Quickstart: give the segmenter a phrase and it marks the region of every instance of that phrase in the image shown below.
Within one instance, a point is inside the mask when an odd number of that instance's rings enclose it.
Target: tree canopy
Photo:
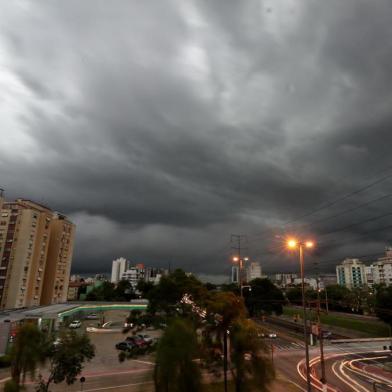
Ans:
[[[198,364],[194,361],[198,356],[198,345],[196,333],[191,322],[184,319],[174,319],[165,331],[158,345],[154,375],[155,389],[156,392],[181,392],[186,391],[193,392],[197,392],[201,391],[201,373]]]
[[[178,269],[167,276],[163,276],[158,284],[153,287],[147,294],[147,298],[149,301],[149,309],[151,312],[164,311],[168,313],[172,313],[176,304],[180,301],[184,294],[188,294],[192,296],[193,300],[204,304],[208,291],[207,289],[195,276],[186,274],[183,270]]]
[[[387,287],[385,286],[380,286],[376,288],[375,309],[376,315],[383,321],[391,325],[392,327],[392,286]]]
[[[268,314],[275,313],[278,315],[282,314],[283,310],[284,298],[282,291],[272,283],[269,279],[264,279],[259,278],[252,280],[249,284],[251,287],[251,291],[247,291],[244,293],[245,297],[245,303],[251,316],[255,316],[264,313]]]

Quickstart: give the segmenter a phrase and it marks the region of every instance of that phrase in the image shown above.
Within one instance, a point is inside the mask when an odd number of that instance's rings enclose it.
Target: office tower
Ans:
[[[231,283],[239,283],[239,267],[235,265],[232,266],[231,275]]]
[[[117,283],[121,280],[124,273],[127,270],[129,262],[123,257],[121,257],[112,261],[111,281],[113,283]]]
[[[337,284],[345,286],[350,289],[364,286],[367,282],[366,277],[365,265],[357,259],[345,259],[341,264],[336,266]]]
[[[262,276],[262,269],[260,263],[256,262],[251,262],[246,268],[246,276],[247,282],[249,282],[254,279],[263,277]]]

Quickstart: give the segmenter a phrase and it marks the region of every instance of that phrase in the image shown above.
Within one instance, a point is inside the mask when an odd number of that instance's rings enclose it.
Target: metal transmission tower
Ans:
[[[231,234],[231,244],[235,244],[230,247],[235,251],[236,255],[232,259],[232,263],[238,264],[238,281],[241,297],[243,294],[243,271],[245,262],[248,261],[248,257],[244,257],[241,251],[247,250],[249,248],[242,246],[243,242],[247,243],[247,236],[242,234]]]

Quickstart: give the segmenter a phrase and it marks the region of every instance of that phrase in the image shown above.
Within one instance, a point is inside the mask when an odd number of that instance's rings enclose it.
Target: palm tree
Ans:
[[[271,362],[268,356],[268,347],[257,337],[257,328],[253,321],[246,319],[237,319],[232,325],[230,334],[231,340],[232,375],[235,382],[235,388],[236,392],[245,392],[253,390],[254,387],[259,391],[268,391],[268,386],[274,377],[274,370]]]
[[[197,359],[198,349],[197,337],[193,326],[190,321],[181,319],[176,319],[169,325],[161,339],[158,346],[154,376],[155,388],[155,392],[197,392],[201,391],[201,373],[197,363],[193,360]]]

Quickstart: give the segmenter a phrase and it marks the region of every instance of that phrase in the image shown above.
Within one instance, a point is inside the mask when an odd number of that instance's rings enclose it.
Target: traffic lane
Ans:
[[[377,379],[377,371],[375,375],[374,372],[377,368],[381,369],[385,362],[390,361],[390,355],[380,355],[380,353],[371,353],[363,354],[361,359],[356,356],[350,356],[347,360],[344,370],[347,375],[352,378],[359,384],[370,390],[375,390],[374,385],[376,381],[376,387],[378,391],[392,391],[392,379],[389,383],[385,380],[381,380]],[[355,366],[353,370],[349,365],[352,359],[357,364],[365,363],[366,371],[371,374],[361,373],[361,366]],[[371,367],[373,367],[373,372],[371,371]],[[380,376],[383,377],[384,375]]]
[[[85,378],[85,382],[81,385],[79,376],[77,381],[73,384],[68,386],[66,383],[56,384],[52,384],[50,390],[54,392],[66,392],[80,391],[82,386],[84,392],[96,390],[118,390],[121,388],[127,388],[128,391],[139,391],[141,387],[147,390],[152,387],[153,372],[150,368],[148,369],[132,370],[127,373],[123,372],[107,372],[107,373],[91,375],[87,374],[82,374]],[[26,385],[26,391],[35,391],[35,382],[31,382]]]
[[[363,356],[377,356],[378,354],[373,352],[369,353],[348,353],[336,352],[338,353],[329,354],[325,357],[326,377],[327,383],[337,388],[343,392],[362,392],[365,390],[373,391],[373,387],[372,383],[367,382],[363,379],[359,379],[345,368],[342,370],[342,362],[352,359],[357,359]],[[316,367],[318,376],[321,374],[321,368],[319,362]]]
[[[276,333],[277,337],[280,339],[280,343],[292,343],[301,344],[303,343],[303,339],[302,339],[297,336],[292,336],[288,331],[281,327],[277,326],[278,325],[268,323],[268,321],[262,321],[257,319],[253,320],[263,329],[268,333]]]
[[[280,374],[286,379],[291,381],[296,386],[298,390],[306,391],[306,383],[300,376],[297,370],[297,366],[298,362],[304,358],[304,353],[284,351],[285,352],[280,352],[274,355],[274,363],[275,371]]]

